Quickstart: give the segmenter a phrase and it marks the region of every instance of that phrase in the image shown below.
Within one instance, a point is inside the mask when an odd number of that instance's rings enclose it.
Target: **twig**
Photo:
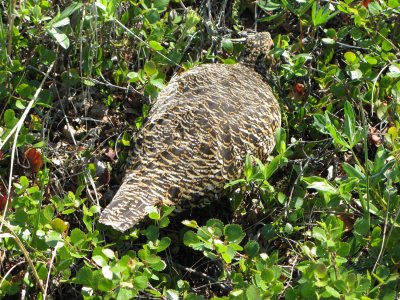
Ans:
[[[12,0],[9,13],[9,25],[8,40],[7,51],[8,55],[11,55],[13,38],[13,34],[14,18],[14,12],[16,5],[17,0]]]
[[[362,47],[350,45],[339,42],[337,42],[335,43],[343,48],[354,49],[364,50],[368,50],[370,49]]]
[[[24,263],[25,263],[25,261],[21,261],[17,263],[12,266],[4,275],[0,283],[0,290],[2,286],[4,281],[5,281],[8,275],[11,274],[11,273],[15,268]],[[2,234],[0,234],[0,239],[2,236]]]
[[[19,247],[25,258],[28,263],[30,269],[31,269],[36,281],[40,288],[43,294],[45,294],[45,290],[37,272],[29,255],[23,244],[17,235],[13,230],[11,225],[1,216],[0,215],[1,224],[5,226],[8,230],[10,232],[9,234],[5,233],[0,234],[0,238],[5,237],[12,237]]]
[[[46,299],[47,295],[47,292],[50,278],[51,274],[52,266],[53,268],[53,263],[55,259],[57,251],[57,248],[54,248],[52,252],[52,255],[49,267],[49,269],[46,281],[45,289],[45,293],[43,295],[43,299]]]

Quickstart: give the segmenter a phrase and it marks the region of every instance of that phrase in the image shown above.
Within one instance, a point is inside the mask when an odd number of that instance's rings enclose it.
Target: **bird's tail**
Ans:
[[[133,176],[132,175],[126,178],[116,194],[108,206],[103,211],[100,216],[99,221],[101,223],[112,227],[117,230],[122,232],[132,227],[144,218],[147,214],[146,207],[155,205],[159,202],[157,197],[151,194],[151,188],[141,189],[141,181],[144,179],[137,176]]]

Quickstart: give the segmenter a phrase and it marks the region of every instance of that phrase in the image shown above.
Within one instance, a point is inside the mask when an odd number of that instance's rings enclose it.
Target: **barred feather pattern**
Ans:
[[[133,161],[121,186],[111,202],[101,214],[99,221],[120,231],[124,231],[132,227],[147,215],[146,207],[164,203],[176,205],[187,203],[193,207],[203,206],[222,192],[225,184],[230,181],[241,177],[245,156],[249,153],[265,161],[274,146],[274,133],[281,121],[279,105],[270,88],[255,71],[242,64],[231,65],[215,64],[204,64],[174,77],[166,88],[162,90],[156,102],[149,113],[148,119],[136,136],[132,156]]]

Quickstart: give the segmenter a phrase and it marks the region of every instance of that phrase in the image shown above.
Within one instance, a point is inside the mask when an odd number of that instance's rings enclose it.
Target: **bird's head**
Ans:
[[[241,55],[239,59],[240,62],[251,68],[253,68],[260,73],[264,73],[266,68],[266,61],[273,46],[273,41],[269,32],[260,32],[251,35],[249,34],[246,39],[245,48]]]

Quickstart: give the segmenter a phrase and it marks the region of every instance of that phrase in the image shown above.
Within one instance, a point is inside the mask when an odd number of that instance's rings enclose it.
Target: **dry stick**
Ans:
[[[11,137],[14,133],[15,135],[11,155],[10,171],[7,195],[7,199],[3,214],[1,219],[4,220],[6,215],[7,210],[11,192],[12,182],[13,168],[16,150],[17,140],[20,131],[28,114],[36,101],[39,95],[43,88],[43,86],[53,68],[54,63],[52,63],[48,69],[33,97],[28,104],[23,113],[21,117],[17,123],[6,137],[3,142],[0,142],[0,150]],[[3,220],[0,224],[0,233],[2,230],[3,224]]]
[[[57,251],[57,248],[55,247],[52,252],[52,255],[49,267],[49,271],[47,276],[45,288],[45,291],[43,295],[43,299],[46,299],[47,295],[47,292],[50,278],[51,274],[51,272],[56,255]]]
[[[9,25],[8,40],[7,51],[8,55],[11,55],[12,48],[12,44],[14,20],[14,12],[16,5],[16,0],[12,0],[12,4],[10,8],[10,14]]]
[[[12,266],[4,275],[0,283],[0,290],[2,286],[8,275],[10,275],[13,270],[20,265],[24,263],[25,263],[25,261],[21,261],[17,263]],[[10,234],[5,233],[5,234],[3,233],[1,234],[0,235],[0,239],[4,237],[10,237]]]
[[[13,230],[11,225],[1,216],[0,215],[0,219],[2,226],[3,224],[7,228],[10,233],[10,234],[5,233],[1,234],[0,238],[7,237],[12,237],[19,247],[25,258],[28,263],[30,269],[31,269],[34,276],[43,294],[45,294],[45,290],[37,272],[30,257],[28,252],[25,248],[23,244],[17,235]]]

